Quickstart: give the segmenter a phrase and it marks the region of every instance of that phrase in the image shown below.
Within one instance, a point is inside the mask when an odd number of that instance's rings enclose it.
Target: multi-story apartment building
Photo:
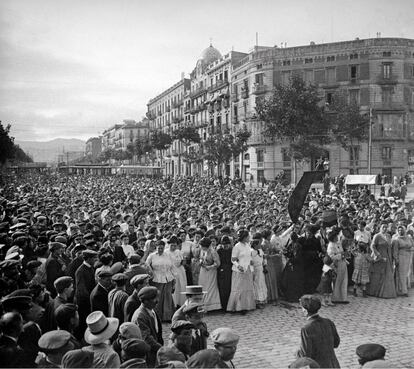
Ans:
[[[89,157],[92,159],[96,159],[101,152],[102,150],[102,136],[98,136],[100,137],[93,137],[89,138],[86,142],[85,149],[85,156]]]
[[[116,124],[112,126],[103,132],[102,139],[102,150],[110,149],[126,151],[128,144],[133,143],[136,139],[143,138],[147,138],[149,134],[149,123],[148,119],[144,118],[141,122],[137,122],[134,120],[123,120],[123,124]]]
[[[184,119],[184,98],[185,94],[190,88],[190,80],[182,76],[181,80],[148,102],[147,107],[147,117],[149,121],[149,127],[151,131],[155,130],[159,130],[170,135],[177,129]],[[174,176],[183,173],[182,163],[178,154],[182,149],[180,142],[175,140],[168,150],[158,151],[156,165],[164,167],[164,174]]]
[[[283,48],[257,48],[233,67],[231,85],[232,122],[235,130],[244,125],[252,132],[248,151],[237,161],[232,164],[232,175],[240,175],[245,180],[261,181],[263,177],[271,181],[282,169],[293,180],[301,171],[313,169],[317,158],[302,166],[295,166],[288,153],[288,143],[272,143],[262,134],[264,127],[255,114],[256,97],[269,95],[275,85],[287,83],[292,75],[301,76],[305,81],[316,85],[324,102],[329,104],[337,91],[345,92],[349,99],[358,103],[362,112],[373,112],[371,174],[381,173],[390,177],[414,171],[414,40],[398,38],[377,38],[342,42]],[[326,156],[330,163],[330,174],[368,173],[368,145],[365,141],[346,151],[336,145],[328,145]]]

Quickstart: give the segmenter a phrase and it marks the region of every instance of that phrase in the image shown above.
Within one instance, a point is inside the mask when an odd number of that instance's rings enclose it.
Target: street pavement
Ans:
[[[390,368],[414,368],[414,289],[410,289],[410,297],[399,297],[395,299],[381,299],[370,297],[366,298],[349,296],[350,304],[346,305],[338,304],[334,307],[322,307],[319,314],[335,322],[341,341],[335,352],[342,368],[359,368],[355,350],[358,345],[366,343],[380,343],[387,348],[386,358]],[[300,330],[306,320],[298,304],[292,304],[290,309],[286,304],[281,306],[267,305],[264,309],[252,311],[244,315],[216,312],[208,313],[205,319],[210,332],[219,327],[227,326],[236,330],[241,337],[235,357],[233,361],[237,368],[285,368],[293,361],[300,342]],[[169,333],[169,325],[164,325],[163,330],[166,337]],[[208,346],[213,344],[209,338]]]

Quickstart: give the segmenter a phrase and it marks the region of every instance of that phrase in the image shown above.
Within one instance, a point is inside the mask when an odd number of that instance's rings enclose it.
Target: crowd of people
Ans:
[[[277,184],[271,188],[245,189],[242,182],[198,177],[150,179],[120,176],[104,177],[28,173],[2,177],[0,197],[0,291],[2,315],[0,319],[0,367],[100,367],[123,368],[166,367],[231,367],[239,338],[234,329],[223,327],[210,333],[202,316],[212,311],[240,314],[272,304],[277,306],[281,299],[300,304],[310,321],[302,330],[298,364],[310,359],[321,367],[340,367],[333,349],[340,344],[334,323],[317,315],[320,307],[348,303],[348,290],[352,284],[354,296],[389,298],[408,295],[413,279],[414,228],[413,203],[397,197],[374,196],[367,188],[348,189],[342,186],[322,192],[310,191],[298,222],[292,224],[287,210],[291,187]],[[356,352],[363,362],[373,352],[385,353],[382,346],[369,345]],[[324,339],[314,343],[311,323],[324,328]],[[163,323],[170,323],[170,342],[163,343]],[[212,339],[214,349],[207,349],[207,337]]]

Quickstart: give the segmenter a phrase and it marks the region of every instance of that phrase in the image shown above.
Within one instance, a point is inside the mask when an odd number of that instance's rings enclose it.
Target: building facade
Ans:
[[[102,136],[98,137],[92,137],[87,140],[85,146],[85,156],[86,156],[92,159],[96,159],[102,151]]]
[[[371,174],[384,174],[389,178],[414,171],[414,40],[397,38],[378,38],[371,39],[350,41],[285,48],[257,48],[233,68],[231,103],[232,107],[232,121],[236,126],[245,125],[252,133],[249,143],[249,149],[232,166],[235,174],[240,173],[242,179],[260,183],[263,179],[272,180],[282,169],[292,182],[305,170],[313,169],[317,158],[303,165],[298,165],[289,157],[287,144],[269,142],[262,134],[264,127],[255,114],[256,98],[269,95],[275,85],[288,83],[291,76],[301,76],[305,81],[316,85],[324,103],[330,104],[336,92],[340,91],[347,94],[349,100],[360,104],[361,112],[372,113],[372,151]],[[336,145],[327,145],[327,159],[330,163],[330,175],[357,173],[368,173],[368,151],[367,142],[363,142],[347,151]]]

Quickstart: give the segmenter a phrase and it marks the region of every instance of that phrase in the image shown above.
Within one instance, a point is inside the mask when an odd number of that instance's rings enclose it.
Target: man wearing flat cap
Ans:
[[[62,276],[54,281],[54,286],[56,290],[57,294],[53,301],[53,311],[57,311],[56,310],[59,306],[68,302],[72,300],[74,292],[74,280],[69,276]]]
[[[64,263],[62,257],[62,253],[64,249],[65,245],[61,243],[57,242],[50,242],[49,247],[50,254],[46,262],[45,266],[46,274],[46,288],[51,294],[52,298],[56,297],[56,290],[54,286],[54,281],[60,277],[64,276],[65,274],[66,265]]]
[[[124,340],[121,345],[122,350],[121,355],[122,364],[121,364],[120,368],[147,368],[146,356],[150,349],[149,345],[144,341],[140,339],[136,338],[129,338],[131,339]]]
[[[179,320],[171,324],[171,329],[172,333],[170,337],[172,343],[168,346],[164,346],[158,350],[157,355],[157,360],[158,366],[163,366],[169,361],[182,361],[184,364],[191,354],[192,334],[192,330],[194,327],[189,321]]]
[[[124,306],[129,296],[125,291],[125,287],[128,277],[123,273],[118,273],[112,276],[112,280],[115,285],[115,289],[111,290],[108,294],[109,315],[107,316],[117,318],[121,325],[124,321]]]
[[[222,361],[222,364],[221,368],[234,368],[234,365],[231,360],[233,359],[236,352],[239,339],[239,335],[233,329],[225,327],[221,327],[223,328],[218,328],[212,332],[211,337],[215,348],[219,354]]]
[[[150,367],[154,367],[156,360],[157,351],[161,348],[164,343],[162,336],[162,325],[160,319],[154,310],[159,300],[159,293],[157,287],[149,286],[141,289],[138,296],[141,301],[141,306],[134,312],[132,319],[132,323],[136,324],[139,326],[144,341],[150,346],[151,350],[148,354],[147,359],[148,364]]]
[[[321,306],[321,300],[317,297],[313,295],[305,295],[300,298],[300,303],[303,313],[307,318],[307,322],[301,330],[301,346],[297,353],[297,357],[308,357],[314,360],[319,364],[321,368],[340,368],[334,349],[339,346],[340,340],[335,324],[330,320],[319,316],[318,312]]]
[[[21,264],[19,260],[5,260],[0,262],[0,272],[1,276],[0,281],[0,296],[5,296],[20,288],[24,288],[24,284],[22,282],[20,271]]]
[[[62,330],[53,330],[55,331],[50,331],[42,335],[38,341],[39,349],[45,353],[46,357],[42,358],[38,364],[38,368],[60,368],[62,359],[65,354],[75,348],[71,340],[71,336],[69,332]]]
[[[390,367],[385,358],[386,351],[385,347],[379,344],[370,343],[361,345],[356,348],[356,353],[358,357],[358,361],[362,368],[386,368]]]
[[[150,275],[148,274],[140,274],[132,277],[129,283],[134,289],[132,293],[128,298],[125,304],[124,311],[124,322],[131,321],[133,315],[136,309],[141,305],[141,301],[139,300],[138,295],[139,291],[144,287],[149,285]]]
[[[207,328],[207,324],[202,320],[204,316],[205,312],[203,305],[195,302],[191,302],[182,310],[185,315],[185,319],[193,324],[193,334],[191,348],[191,355],[195,354],[194,353],[207,348],[207,338],[209,337],[209,333]]]
[[[108,315],[108,295],[113,286],[112,277],[113,274],[109,271],[105,270],[102,270],[97,273],[97,283],[90,295],[91,311],[102,311],[106,317]]]

